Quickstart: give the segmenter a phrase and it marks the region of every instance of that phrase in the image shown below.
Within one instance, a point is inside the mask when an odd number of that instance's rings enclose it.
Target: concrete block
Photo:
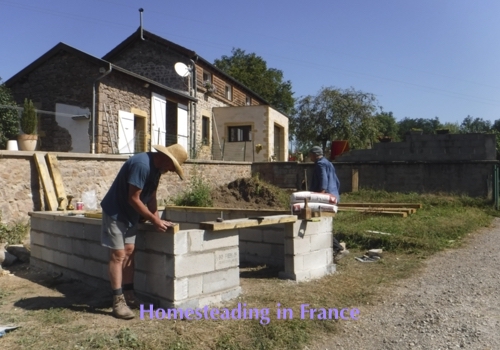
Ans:
[[[44,245],[44,233],[40,231],[36,231],[32,229],[31,228],[30,235],[30,242],[31,244]]]
[[[142,231],[137,235],[143,243],[143,249],[154,251],[162,253],[174,254],[174,240],[177,233],[174,235],[170,233],[166,233],[151,231]],[[181,234],[180,239],[181,244],[183,239],[185,237]],[[140,246],[137,246],[138,249],[141,249]]]
[[[240,241],[261,242],[263,241],[263,232],[262,228],[258,228],[250,229],[252,228],[249,228],[245,229],[240,229],[239,232],[239,239]]]
[[[203,294],[211,293],[216,292],[223,291],[233,287],[239,286],[239,268],[231,268],[231,269],[209,273],[203,275]]]
[[[319,250],[331,247],[333,246],[333,233],[329,232],[325,234],[311,235],[310,238],[310,247],[311,251]]]
[[[135,271],[134,274],[134,289],[140,292],[146,292],[146,284],[147,274],[143,272],[137,271]],[[106,266],[106,274],[108,270]]]
[[[263,242],[270,243],[280,244],[284,245],[284,238],[285,236],[284,229],[278,230],[273,230],[271,229],[267,230],[263,227]]]
[[[172,279],[164,275],[158,274],[153,274],[151,273],[146,275],[146,289],[148,290],[148,294],[152,294],[153,295],[162,297],[166,297],[169,292],[173,292],[174,288],[173,287],[173,283]]]
[[[68,254],[63,253],[58,251],[54,251],[53,254],[54,265],[55,264],[63,267],[67,267],[68,265]]]
[[[73,255],[69,255],[67,260],[68,268],[82,272],[84,271],[84,259],[80,257]]]
[[[204,251],[209,250],[229,247],[234,246],[238,246],[239,242],[238,234],[238,230],[228,230],[226,231],[220,231],[216,232],[208,231],[204,231],[204,235],[203,248]]]
[[[49,263],[54,263],[54,256],[53,258],[54,251],[48,248],[44,247],[42,247],[42,260]]]
[[[215,221],[220,215],[220,211],[219,213],[211,212],[191,212],[187,215],[186,220],[186,222],[195,223],[197,223],[209,221]]]
[[[159,254],[152,252],[136,251],[135,256],[135,265],[136,269],[141,271],[148,272],[154,272],[158,274],[163,274],[167,275],[167,256],[163,254]]]
[[[197,229],[193,229],[188,231],[188,251],[191,252],[198,252],[203,250],[204,248],[204,243],[203,245],[205,231],[203,230]]]
[[[57,250],[64,252],[71,253],[72,251],[72,240],[69,238],[64,237],[60,236],[61,237],[57,237],[57,242],[58,242],[57,246]]]
[[[188,222],[187,217],[187,211],[183,209],[184,210],[173,210],[166,207],[162,217],[162,219],[177,223],[183,223]]]
[[[94,225],[86,224],[83,226],[83,230],[84,238],[87,240],[96,242],[100,243],[101,241],[101,232],[102,228],[101,225]]]
[[[200,226],[199,223],[180,223],[180,230],[195,230],[199,229]]]
[[[241,288],[239,285],[238,287],[230,289],[230,290],[225,292],[221,294],[221,301],[223,302],[231,300],[237,298],[241,293]]]
[[[271,254],[271,245],[269,244],[259,243],[247,242],[245,249],[245,253],[247,254],[259,256],[270,256]]]
[[[188,232],[190,231],[179,231],[173,235],[173,247],[169,245],[165,247],[165,251],[170,254],[170,248],[173,248],[172,253],[172,254],[177,255],[186,254],[188,251]]]
[[[309,253],[311,250],[310,240],[310,236],[305,236],[303,237],[297,237],[292,239],[288,238],[285,239],[285,254],[295,255]]]
[[[214,271],[215,267],[215,256],[214,252],[193,255],[175,256],[175,271],[174,276],[168,275],[169,276],[178,278],[183,277],[199,274],[210,272]]]
[[[192,276],[188,278],[188,297],[190,298],[198,296],[202,294],[203,290],[203,275],[199,275],[197,276]]]
[[[272,257],[276,260],[281,261],[281,264],[284,264],[284,259],[285,251],[283,243],[282,245],[273,244],[272,246],[271,244],[271,257]]]
[[[58,249],[58,237],[54,235],[47,233],[44,234],[44,239],[43,246],[50,249]]]
[[[86,257],[89,256],[88,247],[87,241],[71,238],[65,238],[71,241],[71,253],[82,257]]]
[[[85,242],[85,246],[87,247],[88,255],[89,257],[93,259],[107,264],[109,261],[109,257],[110,253],[109,248],[105,247],[101,245],[88,242]]]
[[[30,259],[33,258],[42,259],[42,247],[39,245],[31,243],[30,248]]]
[[[223,250],[219,250],[215,251],[215,270],[225,269],[231,267],[235,267],[239,265],[239,251],[237,246],[232,248]]]
[[[310,253],[303,256],[303,269],[306,270],[310,270],[326,266],[328,261],[327,257],[327,253],[331,252],[327,250],[318,250],[320,251],[315,251]]]
[[[303,271],[304,269],[303,255],[294,256],[290,255],[285,255],[285,272],[288,273],[295,273],[295,271]]]
[[[190,309],[195,309],[201,307],[205,307],[203,306],[205,305],[201,304],[201,300],[200,300],[196,298],[192,299],[187,299],[179,301],[173,302],[167,302],[164,307],[167,308],[179,308],[185,310],[189,308]]]
[[[103,266],[104,264],[99,262],[92,259],[84,259],[84,268],[83,272],[91,276],[99,278],[102,278],[102,272]]]
[[[182,300],[188,298],[189,282],[189,278],[182,278],[178,279],[170,279],[174,281],[174,301]]]

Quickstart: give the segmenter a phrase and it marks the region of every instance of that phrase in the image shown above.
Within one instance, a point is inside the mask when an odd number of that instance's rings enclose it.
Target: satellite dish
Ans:
[[[186,77],[190,75],[191,71],[191,69],[183,63],[181,62],[179,62],[174,65],[175,70],[178,75],[182,77]]]

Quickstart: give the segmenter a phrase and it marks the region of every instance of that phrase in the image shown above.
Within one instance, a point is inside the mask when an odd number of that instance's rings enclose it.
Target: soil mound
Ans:
[[[256,177],[250,178],[240,178],[226,185],[218,187],[212,191],[212,195],[213,207],[248,209],[264,209],[285,210],[289,209],[289,195],[286,191],[260,180]]]

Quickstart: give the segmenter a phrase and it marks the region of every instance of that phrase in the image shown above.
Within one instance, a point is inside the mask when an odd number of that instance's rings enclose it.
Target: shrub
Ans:
[[[16,138],[19,133],[19,125],[18,114],[17,110],[11,108],[7,108],[3,107],[5,108],[0,108],[0,149],[5,149],[8,141]],[[9,89],[3,84],[0,84],[0,105],[11,106],[16,106],[16,104]]]
[[[36,134],[37,128],[37,122],[36,111],[32,101],[25,98],[24,103],[24,109],[21,118],[20,122],[22,131],[26,134],[30,134],[32,135]]]
[[[193,177],[189,186],[186,190],[177,196],[173,200],[174,204],[178,206],[210,207],[212,206],[211,188],[209,184],[204,181],[200,176],[197,175]]]

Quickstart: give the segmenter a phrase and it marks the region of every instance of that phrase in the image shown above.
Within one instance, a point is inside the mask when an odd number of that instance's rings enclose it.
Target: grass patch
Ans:
[[[29,229],[29,224],[19,222],[9,225],[2,223],[2,213],[0,210],[0,243],[17,244],[22,244],[28,235]]]
[[[178,206],[208,207],[212,206],[211,188],[210,184],[201,177],[198,173],[194,173],[191,179],[189,186],[182,192],[178,195],[173,198],[174,204]]]

